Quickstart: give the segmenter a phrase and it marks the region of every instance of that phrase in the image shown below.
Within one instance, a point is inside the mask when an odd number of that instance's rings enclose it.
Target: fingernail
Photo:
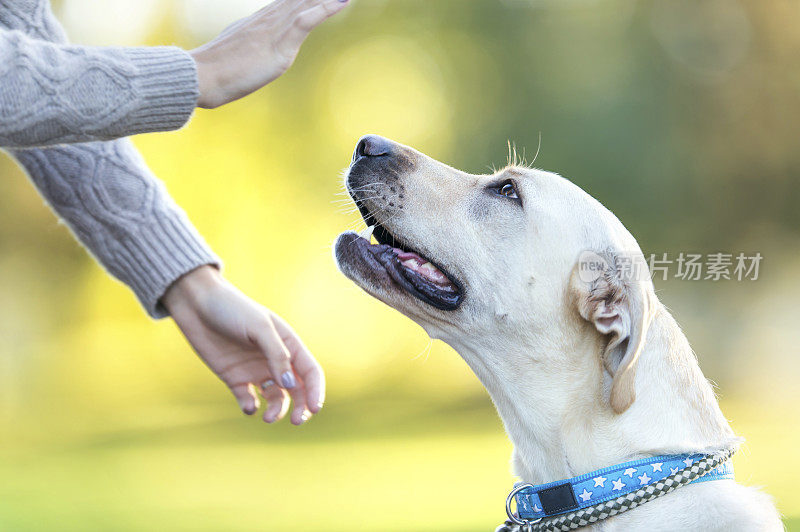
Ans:
[[[338,1],[344,3],[348,1],[349,0],[340,0]]]
[[[254,414],[256,410],[252,407],[247,407],[243,409],[243,411],[244,413],[249,416]]]
[[[281,375],[281,382],[285,389],[293,389],[296,385],[296,380],[294,375],[292,371],[287,371]]]

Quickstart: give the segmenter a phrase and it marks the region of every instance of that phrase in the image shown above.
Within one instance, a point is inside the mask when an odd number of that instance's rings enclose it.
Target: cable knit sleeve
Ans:
[[[156,319],[168,314],[159,301],[169,286],[180,277],[199,266],[209,264],[220,267],[221,263],[170,196],[162,182],[152,174],[128,138],[113,141],[84,143],[45,148],[10,150],[50,206],[76,237],[109,272],[132,289],[148,313]],[[51,12],[47,0],[0,0],[0,31],[17,30],[39,39],[62,43],[67,40],[63,30]],[[142,118],[144,108],[140,106],[134,114]],[[0,94],[4,94],[2,86],[6,79],[0,76]],[[26,114],[24,106],[17,106],[17,113]],[[5,126],[7,118],[0,118],[0,129]],[[0,97],[0,114],[6,104]],[[156,116],[164,110],[158,104]],[[192,112],[186,109],[182,121]],[[0,71],[7,67],[0,63]]]
[[[176,279],[199,266],[207,264],[220,265],[220,261],[189,222],[185,214],[169,196],[163,184],[148,169],[133,145],[127,138],[115,142],[93,143],[38,150],[18,150],[15,155],[49,205],[66,223],[73,233],[110,273],[130,286],[150,315],[157,318],[168,315],[158,301]]]
[[[0,146],[17,148],[113,139],[141,133],[179,129],[188,121],[196,105],[198,94],[196,63],[183,49],[172,47],[115,48],[76,46],[33,39],[21,31],[0,30]]]

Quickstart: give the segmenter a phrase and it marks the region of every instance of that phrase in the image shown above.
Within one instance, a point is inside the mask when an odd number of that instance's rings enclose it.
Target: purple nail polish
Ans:
[[[291,371],[287,371],[281,375],[281,382],[283,386],[287,389],[293,389],[296,385],[296,380],[294,375]]]

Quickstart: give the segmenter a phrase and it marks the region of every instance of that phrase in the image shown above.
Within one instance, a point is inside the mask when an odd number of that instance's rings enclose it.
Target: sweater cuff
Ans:
[[[137,92],[142,104],[129,115],[126,121],[126,134],[176,130],[181,128],[187,123],[195,108],[199,97],[199,87],[196,63],[189,53],[177,47],[147,47],[143,48],[121,48],[124,54],[137,71]]]
[[[187,219],[183,211],[176,207],[167,212],[163,212],[149,224],[144,224],[136,228],[135,232],[118,244],[118,265],[125,281],[131,288],[145,309],[151,317],[158,319],[168,316],[168,312],[160,300],[170,286],[179,278],[200,266],[209,265],[221,269],[222,263]]]

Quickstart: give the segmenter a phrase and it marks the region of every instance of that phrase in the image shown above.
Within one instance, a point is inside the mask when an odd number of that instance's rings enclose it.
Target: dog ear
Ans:
[[[570,283],[570,292],[581,316],[609,339],[602,356],[603,365],[612,377],[610,400],[611,407],[618,414],[624,412],[635,400],[635,376],[638,359],[644,345],[649,324],[651,320],[653,303],[650,293],[648,271],[641,254],[623,255],[611,252],[598,253],[583,252],[572,272]]]

